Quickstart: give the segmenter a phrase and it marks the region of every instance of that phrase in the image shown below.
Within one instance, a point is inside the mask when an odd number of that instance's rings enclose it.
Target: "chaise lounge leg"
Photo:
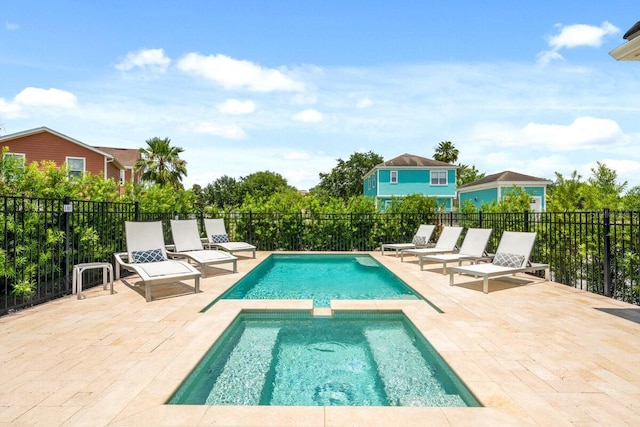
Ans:
[[[486,274],[483,279],[483,292],[486,294],[488,294],[488,277]]]

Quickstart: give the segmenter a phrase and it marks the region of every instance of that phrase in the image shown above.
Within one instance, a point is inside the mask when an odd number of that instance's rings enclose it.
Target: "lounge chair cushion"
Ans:
[[[161,249],[153,249],[149,250],[137,251],[132,251],[133,263],[144,263],[164,261],[165,259]]]
[[[495,265],[512,268],[517,268],[521,267],[525,256],[511,253],[496,253],[492,263]]]
[[[414,235],[413,239],[412,240],[412,244],[416,245],[417,246],[422,246],[426,245],[427,241],[427,237],[422,235]]]
[[[224,234],[215,234],[211,236],[211,243],[228,243],[229,241],[228,235],[226,233]]]

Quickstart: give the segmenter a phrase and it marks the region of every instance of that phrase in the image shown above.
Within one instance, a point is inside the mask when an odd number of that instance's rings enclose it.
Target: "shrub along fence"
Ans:
[[[272,213],[235,212],[223,214],[230,239],[250,242],[265,251],[373,251],[383,243],[410,241],[420,224],[456,225],[494,229],[487,250],[494,251],[504,231],[536,231],[537,238],[532,257],[532,261],[550,263],[553,281],[640,305],[639,261],[640,245],[640,212],[610,212],[606,210],[595,212],[537,213],[481,213],[429,212],[410,214],[369,213],[361,214]],[[137,204],[24,198],[0,196],[0,225],[3,229],[0,244],[0,315],[69,294],[71,290],[71,271],[74,264],[99,261],[113,262],[113,254],[125,250],[124,221],[164,221],[165,242],[171,243],[169,220],[175,218],[197,218],[204,237],[204,214],[141,213]],[[85,281],[89,286],[101,283],[101,271],[88,271]]]

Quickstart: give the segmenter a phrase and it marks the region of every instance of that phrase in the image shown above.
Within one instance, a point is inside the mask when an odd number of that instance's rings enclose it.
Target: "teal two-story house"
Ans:
[[[530,208],[532,212],[546,212],[546,192],[547,186],[552,184],[552,181],[543,178],[535,177],[511,171],[504,171],[497,173],[488,175],[481,179],[461,186],[457,189],[460,207],[467,201],[471,202],[477,209],[481,209],[483,204],[488,204],[494,202],[499,202],[513,190],[514,186],[522,189],[531,196],[531,201]]]
[[[363,195],[374,197],[378,207],[383,211],[391,202],[392,198],[402,198],[409,195],[418,194],[436,198],[439,206],[447,210],[452,210],[454,200],[456,196],[456,173],[458,166],[435,160],[409,154],[404,154],[376,166],[364,175]]]

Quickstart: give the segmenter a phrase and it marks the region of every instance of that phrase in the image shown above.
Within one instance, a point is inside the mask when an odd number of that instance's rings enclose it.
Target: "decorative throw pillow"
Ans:
[[[211,243],[225,243],[229,242],[228,235],[226,234],[221,234],[217,235],[212,235],[211,238]]]
[[[426,236],[418,235],[414,235],[413,239],[412,240],[412,244],[416,245],[417,246],[422,246],[426,245],[427,241],[426,240]]]
[[[153,250],[136,251],[132,251],[132,257],[134,263],[145,263],[163,261],[165,260],[161,249],[151,249]]]
[[[493,264],[495,265],[513,268],[517,268],[521,267],[524,260],[524,256],[516,254],[508,253],[496,253],[493,259]]]

